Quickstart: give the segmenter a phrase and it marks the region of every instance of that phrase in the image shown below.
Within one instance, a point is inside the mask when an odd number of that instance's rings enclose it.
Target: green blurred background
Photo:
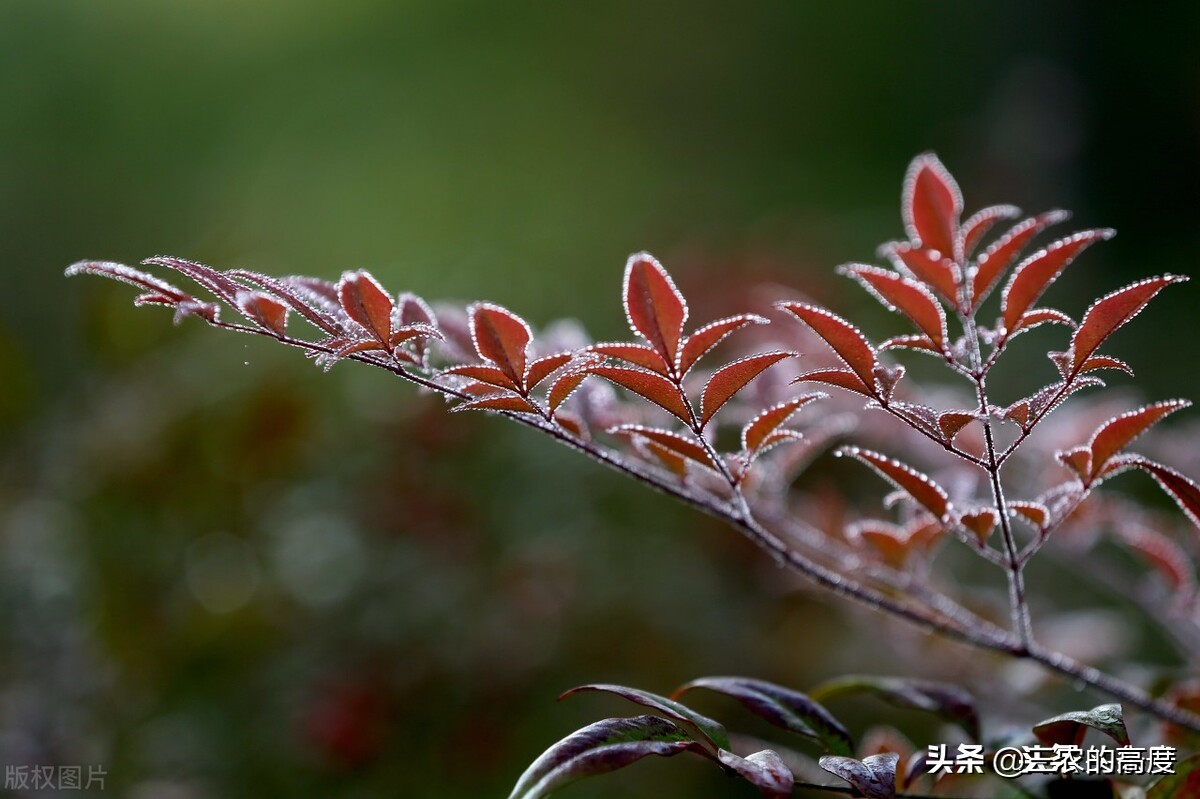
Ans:
[[[730,533],[497,419],[447,417],[439,403],[370,371],[341,365],[326,377],[294,352],[129,308],[130,292],[98,281],[63,281],[62,268],[81,257],[129,261],[169,253],[220,265],[334,278],[345,268],[368,267],[389,286],[433,298],[490,299],[517,309],[536,325],[575,316],[597,337],[620,336],[619,277],[627,253],[646,248],[661,256],[705,315],[736,311],[723,298],[764,277],[800,287],[846,312],[871,304],[829,276],[841,260],[871,260],[876,243],[901,234],[897,203],[903,167],[916,152],[935,149],[964,185],[969,210],[993,202],[1074,209],[1080,226],[1111,225],[1121,231],[1058,288],[1055,304],[1077,314],[1094,295],[1151,272],[1195,273],[1200,205],[1200,19],[1195,3],[1117,3],[509,2],[14,0],[0,5],[0,408],[0,764],[106,764],[109,791],[136,797],[501,796],[540,749],[580,724],[627,708],[594,696],[555,704],[559,691],[586,681],[626,682],[661,692],[702,673],[741,673],[803,686],[841,670],[882,669],[892,654],[835,603],[798,593]],[[1135,360],[1147,394],[1200,395],[1194,359],[1159,341],[1196,333],[1196,283],[1165,294],[1155,315],[1125,332],[1114,353]],[[751,796],[702,764],[669,760],[569,790],[571,796]]]

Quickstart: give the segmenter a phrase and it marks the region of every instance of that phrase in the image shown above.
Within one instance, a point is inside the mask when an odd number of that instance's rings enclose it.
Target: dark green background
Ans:
[[[644,248],[661,256],[705,314],[735,312],[721,297],[762,276],[800,287],[846,312],[871,304],[830,277],[837,262],[870,259],[877,243],[901,234],[897,203],[903,167],[916,152],[935,149],[963,183],[969,209],[995,202],[1074,209],[1078,224],[1120,229],[1059,287],[1053,304],[1078,314],[1094,296],[1150,272],[1195,273],[1200,205],[1200,28],[1195,3],[685,3],[385,2],[41,0],[0,5],[0,514],[0,764],[106,763],[110,790],[137,796],[500,796],[544,745],[585,721],[626,708],[594,696],[554,704],[558,692],[582,681],[623,681],[662,691],[702,673],[744,673],[804,686],[841,669],[884,668],[868,630],[826,602],[797,595],[730,533],[496,420],[445,416],[437,402],[351,365],[324,376],[295,353],[128,308],[129,292],[93,281],[63,281],[62,268],[81,257],[131,261],[163,252],[221,265],[335,278],[344,268],[368,267],[388,285],[434,298],[491,299],[517,309],[536,325],[575,316],[597,337],[620,335],[619,276],[626,254]],[[1178,343],[1195,332],[1196,283],[1165,294],[1156,313],[1126,331],[1114,352],[1134,360],[1148,395],[1198,395],[1194,359]],[[656,763],[566,792],[571,796],[750,796],[700,763]]]

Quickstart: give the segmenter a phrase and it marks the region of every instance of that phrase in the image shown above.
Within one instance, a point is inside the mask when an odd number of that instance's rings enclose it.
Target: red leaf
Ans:
[[[1079,370],[1095,351],[1110,335],[1137,315],[1153,297],[1167,285],[1187,281],[1186,277],[1169,274],[1140,281],[1113,292],[1098,300],[1089,307],[1073,337],[1071,349],[1075,370]]]
[[[920,505],[931,512],[939,521],[945,521],[950,507],[949,497],[945,490],[929,477],[907,465],[876,452],[855,447],[846,447],[836,451],[838,456],[851,456],[867,465],[898,488],[906,493]]]
[[[1177,471],[1158,463],[1144,459],[1138,459],[1131,464],[1144,470],[1170,495],[1193,524],[1200,528],[1200,488],[1191,480]]]
[[[518,385],[502,370],[494,366],[481,364],[451,367],[442,372],[443,375],[459,376],[464,377],[480,382],[518,392]]]
[[[1069,316],[1062,312],[1051,308],[1041,308],[1029,311],[1023,314],[1009,334],[1010,339],[1020,332],[1024,332],[1046,323],[1061,324],[1074,328],[1077,326]]]
[[[897,242],[882,247],[880,251],[884,256],[889,258],[899,271],[911,275],[914,279],[931,287],[953,307],[959,306],[958,287],[961,275],[959,268],[952,259],[935,250],[919,248],[907,243]]]
[[[220,271],[206,265],[184,259],[168,256],[159,256],[143,260],[142,265],[159,265],[172,269],[190,278],[230,305],[236,307],[236,294],[245,287]]]
[[[998,205],[985,208],[977,212],[962,224],[956,255],[957,260],[962,261],[969,258],[981,240],[994,225],[1001,220],[1015,218],[1021,211],[1013,205]]]
[[[640,437],[654,442],[688,459],[712,468],[714,464],[706,449],[699,444],[676,433],[670,431],[638,425],[622,425],[611,429],[607,432],[614,435],[626,435],[632,437]]]
[[[1188,400],[1174,400],[1156,403],[1115,417],[1102,424],[1093,434],[1087,445],[1091,455],[1091,477],[1096,477],[1107,463],[1147,430],[1159,421],[1174,412],[1192,405]]]
[[[576,438],[587,439],[588,435],[587,429],[582,419],[574,414],[564,411],[560,411],[553,415],[554,422]]]
[[[937,423],[939,414],[933,408],[920,404],[900,402],[894,402],[890,406],[912,424],[922,428],[935,435],[940,435],[940,430]]]
[[[423,325],[433,330],[437,331],[437,320],[433,311],[423,298],[408,292],[399,295],[397,302],[397,311],[396,315],[402,328],[416,328]],[[427,352],[427,343],[423,340],[416,340],[412,347],[418,362],[424,364]],[[444,340],[439,331],[435,337],[440,340]]]
[[[1116,232],[1108,229],[1081,232],[1055,242],[1027,258],[1019,264],[1002,293],[1001,307],[1004,327],[1011,332],[1016,328],[1018,322],[1062,272],[1082,251],[1095,242],[1111,238]]]
[[[857,280],[890,310],[903,312],[940,350],[944,345],[946,334],[946,318],[942,307],[928,290],[921,284],[890,271],[863,265],[853,264],[839,268],[843,273]]]
[[[825,393],[813,393],[794,398],[766,409],[760,413],[744,427],[741,437],[742,449],[748,453],[757,453],[766,443],[769,438],[800,408],[815,400],[827,397]]]
[[[386,344],[390,341],[393,304],[392,299],[369,273],[361,271],[344,273],[337,287],[339,302],[344,312],[377,340]]]
[[[664,268],[649,253],[639,253],[630,257],[627,263],[624,280],[624,301],[627,317],[632,329],[646,339],[669,365],[675,366],[688,310],[685,300]]]
[[[542,357],[529,364],[524,377],[524,382],[527,390],[532,390],[553,372],[568,363],[574,357],[572,352],[563,352]]]
[[[824,309],[801,303],[779,303],[777,307],[790,312],[806,324],[828,343],[838,356],[858,377],[862,385],[861,392],[874,396],[876,353],[867,340],[859,330],[844,319]]]
[[[736,331],[750,324],[769,324],[768,320],[754,314],[742,314],[713,322],[694,331],[684,342],[679,359],[679,373],[684,376],[696,362],[726,337]]]
[[[1084,481],[1088,481],[1092,468],[1092,457],[1089,448],[1085,446],[1080,446],[1069,450],[1056,452],[1055,457],[1065,466],[1070,469]]]
[[[814,370],[803,374],[793,379],[790,384],[805,382],[818,382],[847,389],[866,396],[875,396],[872,392],[866,387],[855,373],[844,369],[826,369],[822,370]]]
[[[547,401],[551,412],[555,412],[583,382],[590,372],[582,369],[578,371],[569,371],[558,378],[552,385],[547,396]]]
[[[406,292],[399,295],[397,303],[399,321],[401,325],[407,325],[422,324],[436,327],[436,317],[433,311],[424,299],[414,294]]]
[[[667,364],[656,350],[649,346],[641,344],[631,343],[612,342],[589,345],[588,350],[608,357],[613,357],[650,370],[665,376],[669,370]]]
[[[1107,369],[1113,369],[1125,372],[1132,377],[1134,373],[1132,369],[1128,364],[1121,360],[1113,357],[1100,355],[1088,358],[1080,367],[1079,372],[1084,373],[1092,371]]]
[[[638,369],[606,366],[590,366],[587,371],[609,380],[641,396],[668,411],[684,422],[690,424],[690,414],[679,389],[667,379],[657,374]]]
[[[961,430],[980,417],[975,412],[960,411],[947,411],[939,415],[937,419],[937,425],[943,440],[947,443],[951,443]]]
[[[1192,563],[1186,552],[1176,543],[1159,532],[1140,527],[1120,530],[1121,538],[1163,576],[1174,591],[1190,594],[1195,591],[1195,575]]]
[[[971,300],[973,309],[979,306],[1002,276],[1034,237],[1047,227],[1065,220],[1070,216],[1065,211],[1052,211],[1036,217],[1029,218],[1010,229],[987,249],[979,258],[971,280]]]
[[[879,394],[883,401],[890,401],[896,387],[906,372],[904,365],[897,365],[893,367],[888,367],[882,364],[877,364],[874,370],[875,379],[879,389]]]
[[[499,367],[514,383],[521,384],[526,368],[526,349],[532,338],[531,332],[524,320],[500,306],[488,303],[475,303],[468,308],[471,337],[478,355]]]
[[[532,413],[538,413],[537,408],[519,395],[507,394],[497,394],[462,403],[455,407],[453,411],[470,410],[487,410]]]
[[[305,292],[314,303],[320,303],[332,311],[340,308],[336,284],[317,278],[305,276],[289,276],[281,279],[282,282],[297,290]]]
[[[362,339],[357,341],[349,342],[338,348],[334,354],[338,358],[345,358],[351,355],[363,352],[380,351],[386,352],[384,345],[379,342],[372,339]]]
[[[859,541],[868,545],[874,550],[880,560],[892,567],[898,569],[903,567],[911,552],[912,540],[903,529],[896,525],[881,520],[867,519],[855,523],[846,529],[846,536],[851,541]]]
[[[901,348],[925,352],[936,355],[941,356],[943,351],[926,335],[903,335],[893,337],[886,340],[879,345],[879,351]]]
[[[928,153],[917,157],[910,165],[906,174],[902,194],[902,209],[906,230],[910,239],[928,248],[934,248],[946,256],[953,256],[959,221],[963,205],[961,193],[953,178],[934,154]]]
[[[328,302],[323,298],[314,302],[311,291],[293,284],[262,274],[246,270],[229,270],[229,275],[252,281],[286,302],[289,306],[317,328],[332,335],[339,335],[342,331],[342,324],[329,312],[335,305]]]
[[[273,296],[259,292],[249,291],[242,291],[237,295],[238,309],[255,323],[278,336],[284,335],[287,322],[288,306]]]
[[[1027,432],[1031,424],[1051,412],[1069,397],[1086,388],[1105,385],[1103,381],[1093,376],[1075,378],[1064,388],[1064,384],[1060,382],[1043,387],[1032,395],[1016,402],[998,413],[1000,419],[1010,419],[1018,423]]]
[[[674,450],[651,440],[636,440],[635,445],[643,455],[653,456],[667,469],[679,478],[684,478],[687,474],[687,459]]]
[[[702,398],[701,427],[705,426],[717,411],[721,407],[752,380],[768,368],[781,360],[797,354],[789,352],[771,352],[740,359],[721,368],[710,378],[705,387]]]
[[[470,395],[476,397],[492,396],[497,393],[496,386],[477,382],[474,382],[461,387],[458,389],[461,393]]]
[[[999,517],[996,511],[990,508],[980,508],[962,514],[961,519],[963,526],[973,534],[981,545],[985,543],[997,525]]]
[[[120,263],[97,261],[80,261],[65,269],[65,275],[69,277],[81,274],[87,274],[110,278],[165,297],[175,302],[195,299],[190,295],[153,275]]]
[[[871,546],[876,552],[881,560],[893,568],[901,569],[913,554],[928,552],[940,539],[944,529],[939,523],[929,521],[926,515],[903,527],[879,520],[864,520],[851,525],[846,532],[848,537],[852,540],[856,539]]]
[[[429,338],[444,340],[441,332],[432,326],[421,323],[413,323],[394,328],[389,343],[392,349],[414,339]]]
[[[1007,505],[1008,510],[1024,519],[1038,530],[1044,529],[1049,521],[1050,514],[1048,508],[1042,503],[1021,501],[1009,501]]]

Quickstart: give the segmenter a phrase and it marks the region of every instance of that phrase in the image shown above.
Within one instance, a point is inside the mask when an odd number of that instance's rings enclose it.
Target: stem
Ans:
[[[1012,626],[1018,637],[1022,648],[1027,649],[1033,644],[1032,622],[1027,600],[1024,579],[1024,562],[1020,557],[1007,508],[1000,475],[1000,462],[998,458],[990,415],[986,384],[986,371],[983,366],[980,343],[973,315],[963,313],[962,318],[966,338],[969,343],[971,361],[974,368],[973,376],[985,437],[985,461],[984,468],[988,475],[1003,540],[1006,557],[1005,565],[1009,591]]]

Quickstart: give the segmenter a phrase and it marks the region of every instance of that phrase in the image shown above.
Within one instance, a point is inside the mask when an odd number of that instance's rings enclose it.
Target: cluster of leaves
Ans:
[[[1001,470],[1056,409],[1080,391],[1104,385],[1099,373],[1133,373],[1129,365],[1101,349],[1162,290],[1186,278],[1169,274],[1141,280],[1096,299],[1079,318],[1041,303],[1045,293],[1083,251],[1114,234],[1108,229],[1083,230],[1033,250],[1038,235],[1069,216],[1056,210],[1022,219],[1012,205],[990,206],[963,220],[962,192],[941,162],[928,153],[911,162],[901,193],[905,238],[879,249],[890,268],[851,263],[839,268],[913,328],[874,345],[851,321],[807,301],[777,302],[773,318],[744,312],[688,330],[689,306],[665,268],[648,253],[629,257],[621,297],[632,340],[582,343],[535,333],[523,318],[492,302],[436,310],[413,294],[391,295],[367,271],[346,272],[337,283],[306,277],[275,278],[246,270],[223,271],[179,258],[153,257],[143,265],[171,269],[198,284],[211,297],[197,297],[143,270],[108,262],[80,261],[67,274],[94,274],[130,283],[141,291],[134,304],[166,305],[180,319],[193,315],[216,327],[266,336],[302,350],[326,368],[344,359],[375,365],[447,398],[455,409],[500,413],[729,522],[782,563],[826,588],[968,644],[1035,661],[1169,720],[1200,730],[1200,718],[1038,646],[1033,635],[1023,575],[1025,565],[1060,529],[1087,512],[1093,490],[1121,472],[1140,469],[1156,481],[1195,526],[1200,527],[1200,487],[1177,470],[1128,449],[1142,434],[1189,402],[1163,401],[1105,418],[1084,440],[1053,452],[1059,473],[1017,492],[1001,480]],[[790,477],[833,439],[847,431],[846,401],[853,403],[856,424],[876,416],[933,445],[933,452],[975,478],[947,482],[887,453],[861,446],[842,446],[835,452],[868,466],[895,490],[884,500],[894,518],[861,517],[835,530],[817,530],[790,512]],[[773,754],[733,755],[709,721],[671,700],[623,688],[624,696],[640,697],[665,716],[603,722],[527,773],[515,795],[535,796],[559,782],[558,769],[576,755],[593,766],[568,768],[566,775],[604,769],[646,755],[694,751],[751,780],[769,795],[781,795],[792,777]],[[964,607],[929,581],[930,564],[947,538],[1002,569],[1009,588],[1011,622],[1006,628]],[[988,377],[1016,339],[1043,324],[1067,328],[1065,349],[1048,353],[1057,379],[1025,396],[1000,404],[989,394]],[[1118,539],[1176,586],[1196,587],[1192,560],[1172,536],[1141,523],[1121,526]],[[934,407],[894,359],[902,350],[933,357],[970,390],[947,407]],[[806,729],[825,743],[830,758],[848,758],[851,752],[824,722],[802,714],[792,731]],[[840,774],[894,781],[895,761],[842,762]],[[712,354],[755,332],[773,345],[750,348],[711,367]],[[729,680],[692,684],[744,695],[756,683]],[[790,336],[814,368],[799,371],[797,346],[775,346]],[[979,321],[994,294],[996,317],[989,325]],[[793,388],[814,383],[835,390],[832,395]],[[796,426],[798,411],[813,406],[807,426]],[[292,332],[297,316],[315,335]],[[242,317],[226,321],[226,308]]]
[[[221,271],[182,259],[158,256],[143,263],[172,269],[202,285],[218,302],[198,298],[142,270],[107,262],[80,262],[67,271],[121,279],[143,290],[134,303],[163,305],[219,326],[261,333],[304,348],[325,367],[348,357],[397,371],[458,401],[456,410],[491,410],[536,420],[578,441],[591,441],[601,432],[630,454],[726,497],[746,479],[753,463],[775,446],[803,438],[790,424],[796,411],[826,394],[791,395],[753,414],[741,431],[739,449],[721,454],[714,446],[717,413],[761,373],[798,353],[784,350],[753,352],[695,379],[698,364],[729,335],[769,320],[754,314],[736,314],[685,333],[689,312],[686,300],[660,262],[643,252],[628,259],[621,298],[634,341],[595,343],[566,352],[538,343],[525,320],[495,303],[475,302],[461,315],[439,318],[423,299],[408,293],[393,297],[366,271],[346,272],[337,284],[309,277],[274,278],[245,270]],[[893,269],[851,263],[839,268],[912,323],[916,331],[872,345],[855,325],[828,310],[801,301],[778,304],[821,338],[837,357],[837,365],[803,372],[794,382],[817,382],[857,394],[969,463],[996,472],[1049,413],[1078,390],[1102,384],[1098,370],[1132,371],[1123,361],[1099,352],[1100,346],[1166,286],[1185,279],[1171,274],[1140,281],[1095,301],[1078,324],[1064,312],[1037,304],[1048,288],[1085,248],[1112,235],[1111,230],[1089,230],[1070,235],[1019,259],[1039,233],[1068,216],[1058,210],[1023,219],[982,248],[992,227],[1019,214],[1011,205],[987,207],[960,223],[963,204],[958,187],[937,159],[927,154],[913,161],[903,187],[903,216],[909,239],[880,248]],[[1025,560],[1098,484],[1130,468],[1149,473],[1195,522],[1200,524],[1200,491],[1189,479],[1165,465],[1124,450],[1149,427],[1189,403],[1174,399],[1109,419],[1085,444],[1057,453],[1071,477],[1027,499],[954,503],[945,489],[919,470],[882,453],[851,446],[839,451],[870,466],[900,491],[911,511],[901,525],[877,519],[858,520],[847,532],[847,539],[866,547],[885,563],[900,565],[913,553],[928,553],[947,531],[987,552],[987,540],[1013,516],[1033,529],[1036,538],[1018,557]],[[930,354],[982,389],[988,374],[1015,337],[1044,323],[1070,327],[1069,348],[1049,354],[1061,379],[1001,408],[982,398],[975,406],[938,409],[908,399],[902,388],[904,366],[884,363],[883,353],[902,348]],[[589,375],[604,379],[666,413],[646,425],[647,411],[596,390],[577,394]],[[996,320],[989,329],[976,324],[976,316],[1007,273]],[[316,340],[294,338],[287,332],[292,312],[323,334]],[[992,426],[1015,425],[1015,439],[1001,452],[992,445]],[[241,313],[245,323],[223,322],[221,303]],[[947,323],[957,316],[964,334],[954,339]],[[977,433],[986,426],[986,445]]]
[[[846,782],[853,794],[873,799],[893,799],[898,793],[916,790],[923,779],[932,791],[964,777],[941,769],[929,758],[929,747],[918,748],[893,729],[882,727],[869,731],[858,744],[846,727],[825,707],[825,703],[856,695],[871,696],[897,707],[927,712],[958,729],[957,743],[977,744],[982,761],[990,763],[1000,747],[1043,746],[1080,746],[1089,730],[1097,730],[1121,747],[1132,745],[1120,704],[1104,704],[1086,711],[1073,711],[1040,721],[1025,732],[1006,735],[1005,739],[984,742],[973,696],[954,684],[933,681],[858,675],[823,682],[806,693],[772,683],[740,677],[705,677],[686,683],[668,697],[620,685],[588,685],[569,690],[561,698],[588,691],[612,694],[651,710],[651,714],[604,719],[579,730],[556,743],[532,763],[516,783],[509,799],[539,799],[577,780],[617,770],[649,756],[668,757],[687,752],[714,763],[732,777],[747,781],[769,799],[791,796],[793,789],[826,787],[799,780],[793,769],[815,770],[810,755],[787,748],[783,754],[767,747],[741,756],[731,749],[762,745],[758,740],[743,735],[736,748],[726,727],[682,702],[680,697],[699,688],[729,697],[772,725],[794,735],[820,752],[814,766]],[[1172,796],[1164,790],[1153,796]]]

